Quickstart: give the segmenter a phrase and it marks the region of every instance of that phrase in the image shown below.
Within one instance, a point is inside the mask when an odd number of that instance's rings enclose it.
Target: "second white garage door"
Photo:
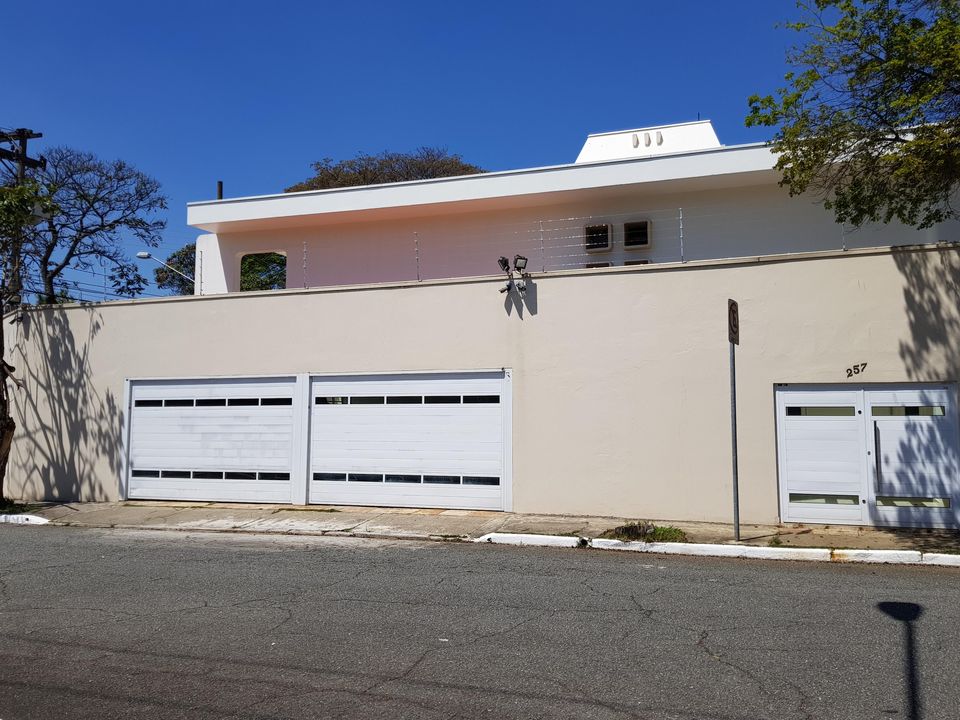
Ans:
[[[509,510],[508,443],[510,398],[508,378],[501,372],[430,375],[359,376],[314,378],[311,385],[310,472],[309,501],[313,503]]]

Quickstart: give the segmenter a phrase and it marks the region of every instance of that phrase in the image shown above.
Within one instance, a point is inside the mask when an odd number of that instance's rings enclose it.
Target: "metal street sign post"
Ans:
[[[735,540],[740,542],[741,536],[740,531],[739,510],[738,471],[737,431],[736,386],[735,346],[740,344],[739,331],[740,329],[738,303],[732,299],[728,299],[728,329],[730,377],[731,413],[732,472],[733,488],[733,511]]]

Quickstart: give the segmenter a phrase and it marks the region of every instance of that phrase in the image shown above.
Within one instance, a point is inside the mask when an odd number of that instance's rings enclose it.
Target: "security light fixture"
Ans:
[[[510,263],[507,257],[502,256],[498,258],[498,263],[500,267],[501,271],[508,273],[510,272]]]
[[[501,287],[499,291],[501,294],[509,292],[512,288],[513,286],[513,282],[512,280],[507,282]]]
[[[523,275],[528,262],[528,258],[517,254],[514,259],[514,269]]]
[[[514,283],[521,296],[524,296],[527,290],[526,280],[521,279]]]

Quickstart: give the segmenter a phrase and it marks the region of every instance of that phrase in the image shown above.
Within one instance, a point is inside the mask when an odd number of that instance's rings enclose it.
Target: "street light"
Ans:
[[[192,283],[196,283],[194,279],[177,269],[153,256],[149,251],[141,251],[136,254],[137,258],[145,260],[151,259],[162,265],[186,279]]]

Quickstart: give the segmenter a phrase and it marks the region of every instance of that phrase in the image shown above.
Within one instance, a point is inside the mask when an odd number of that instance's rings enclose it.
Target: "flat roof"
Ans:
[[[211,232],[239,231],[269,225],[271,221],[284,220],[284,225],[308,224],[311,217],[347,214],[399,208],[425,209],[429,206],[513,198],[535,199],[549,194],[697,179],[715,180],[715,185],[749,184],[749,176],[772,171],[777,159],[766,142],[649,157],[569,164],[413,181],[193,202],[187,205],[187,223],[194,227]]]

